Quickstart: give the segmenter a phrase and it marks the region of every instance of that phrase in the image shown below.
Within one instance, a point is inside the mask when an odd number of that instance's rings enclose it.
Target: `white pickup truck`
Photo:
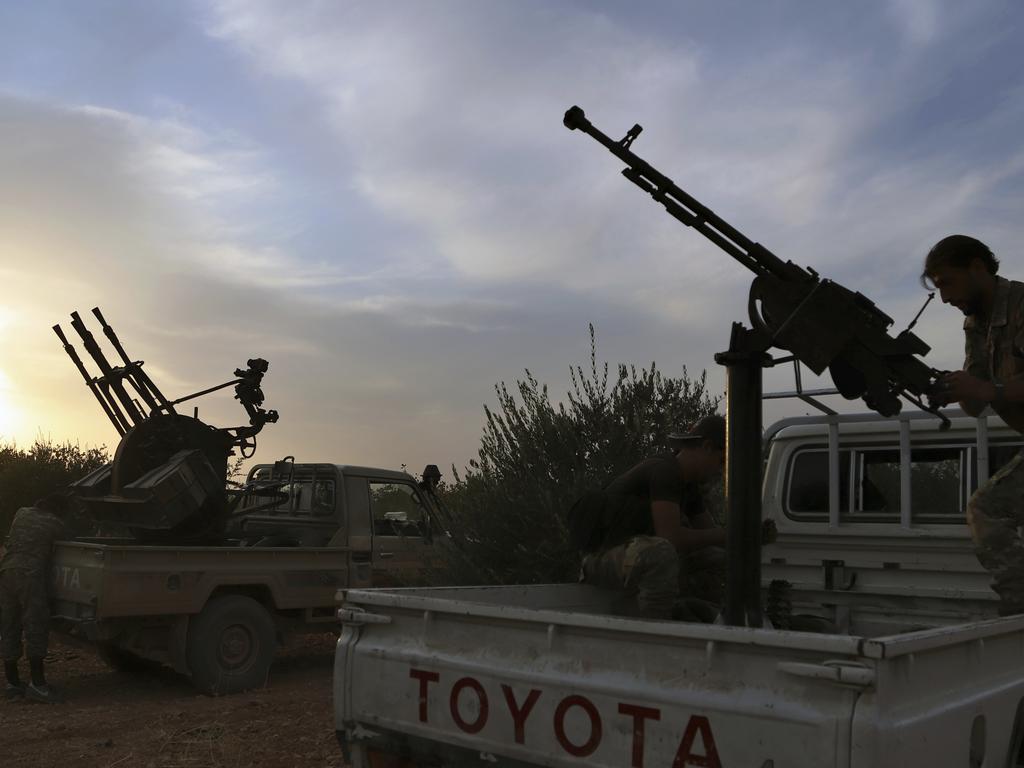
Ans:
[[[972,768],[1024,765],[1024,616],[997,619],[995,596],[973,554],[962,513],[976,483],[1020,448],[1021,439],[995,419],[955,417],[950,431],[938,432],[934,420],[909,414],[892,420],[872,416],[826,416],[787,420],[770,428],[763,495],[764,516],[776,520],[778,540],[763,550],[763,577],[778,624],[814,617],[822,632],[642,620],[609,615],[613,596],[585,585],[343,590],[335,668],[335,731],[354,768],[428,766],[599,766],[735,768],[941,766]]]

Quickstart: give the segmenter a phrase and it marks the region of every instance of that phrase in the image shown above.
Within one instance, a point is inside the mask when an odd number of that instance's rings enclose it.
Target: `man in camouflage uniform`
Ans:
[[[65,521],[71,508],[69,496],[59,492],[40,499],[34,506],[18,509],[6,539],[4,556],[0,560],[0,654],[3,658],[7,683],[6,695],[9,700],[26,697],[36,701],[51,703],[58,701],[57,692],[46,683],[43,660],[47,652],[50,614],[48,589],[51,569],[51,556],[54,543],[69,534]],[[30,684],[24,686],[19,678],[18,661],[22,655],[22,636],[23,632],[31,676]]]
[[[976,417],[989,405],[1010,427],[1024,433],[1024,284],[997,276],[999,262],[986,245],[966,235],[952,235],[938,242],[928,254],[921,280],[938,290],[944,303],[953,305],[965,315],[966,356],[963,370],[947,374],[939,383],[937,395],[933,398],[939,405],[958,401],[965,412]],[[993,589],[1001,599],[1001,615],[1024,613],[1024,547],[1018,529],[1024,522],[1024,458],[1019,454],[976,490],[967,505],[967,519],[979,561],[994,576]]]
[[[721,475],[725,452],[725,422],[721,416],[708,416],[701,420],[685,435],[675,436],[672,441],[677,453],[664,453],[641,462],[608,484],[601,495],[604,505],[605,525],[595,550],[584,555],[582,581],[620,592],[628,601],[627,611],[648,619],[695,618],[686,612],[680,597],[702,597],[717,602],[715,595],[695,595],[694,590],[707,566],[706,557],[713,548],[725,545],[725,529],[716,525],[701,503],[700,487]],[[708,583],[717,584],[719,578],[711,578]]]

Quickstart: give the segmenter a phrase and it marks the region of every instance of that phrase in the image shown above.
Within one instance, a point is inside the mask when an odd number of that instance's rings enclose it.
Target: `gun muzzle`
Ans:
[[[566,111],[563,119],[563,123],[568,129],[573,130],[579,129],[584,130],[592,125],[586,117],[583,109],[574,105]]]

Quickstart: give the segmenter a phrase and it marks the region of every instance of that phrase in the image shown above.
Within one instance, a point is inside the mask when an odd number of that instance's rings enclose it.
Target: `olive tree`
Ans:
[[[441,578],[458,583],[535,583],[572,581],[578,575],[579,555],[567,542],[564,514],[583,491],[600,486],[642,459],[667,448],[667,435],[716,410],[720,400],[708,394],[705,372],[692,379],[684,367],[680,377],[665,376],[653,362],[648,366],[598,364],[594,328],[590,326],[591,352],[589,366],[570,366],[571,386],[564,399],[554,403],[547,388],[528,369],[511,387],[502,382],[495,386],[496,405],[484,407],[485,421],[479,454],[461,474],[452,466],[454,481],[442,486],[442,498],[452,513],[454,546]]]

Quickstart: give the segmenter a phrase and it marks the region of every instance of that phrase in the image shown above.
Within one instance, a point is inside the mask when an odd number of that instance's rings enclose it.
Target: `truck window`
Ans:
[[[292,481],[281,486],[279,492],[287,495],[287,499],[267,510],[262,514],[281,516],[292,516],[326,518],[333,517],[336,509],[336,483],[333,477],[316,476],[315,472],[312,476],[295,476]],[[271,479],[270,468],[260,468],[253,474],[253,480],[264,481]],[[255,495],[254,500],[274,498]]]
[[[964,523],[964,512],[966,504],[966,470],[969,453],[967,447],[961,447],[912,449],[912,465],[911,484],[912,522],[939,522],[960,524]]]
[[[785,496],[787,516],[800,520],[827,520],[829,508],[828,465],[828,450],[823,448],[800,450],[792,457]],[[850,450],[844,450],[839,452],[840,509],[849,509]]]
[[[852,521],[898,522],[900,507],[900,456],[898,450],[870,450],[856,452],[855,469],[854,503],[850,514],[840,518]]]
[[[917,445],[910,448],[910,522],[932,522],[962,523],[964,518],[966,478],[969,453],[967,445]],[[900,455],[897,449],[861,449],[854,453],[854,493],[853,510],[841,519],[849,522],[900,522],[901,488]]]
[[[371,510],[375,535],[390,536],[423,536],[426,529],[426,517],[424,507],[415,488],[407,483],[376,482],[371,480],[369,484]]]
[[[898,523],[900,519],[901,493],[900,455],[898,449],[883,447],[840,451],[839,492],[840,519],[844,522]],[[970,453],[967,445],[957,446],[916,446],[911,449],[911,474],[912,522],[962,524],[967,495],[967,467]],[[828,483],[828,452],[824,447],[796,451],[791,460],[785,495],[785,513],[792,519],[807,521],[826,521],[828,517],[829,494]]]
[[[911,448],[911,522],[930,522],[963,523],[965,468],[968,454],[966,446],[919,446]],[[851,514],[845,518],[850,521],[899,522],[901,509],[901,479],[900,452],[895,449],[865,449],[857,451],[856,460],[854,505]]]
[[[333,479],[296,479],[295,481],[282,487],[282,491],[290,495],[290,513],[297,516],[329,517],[333,515],[335,506],[335,484]],[[278,510],[285,511],[289,510],[289,503],[284,503]]]

